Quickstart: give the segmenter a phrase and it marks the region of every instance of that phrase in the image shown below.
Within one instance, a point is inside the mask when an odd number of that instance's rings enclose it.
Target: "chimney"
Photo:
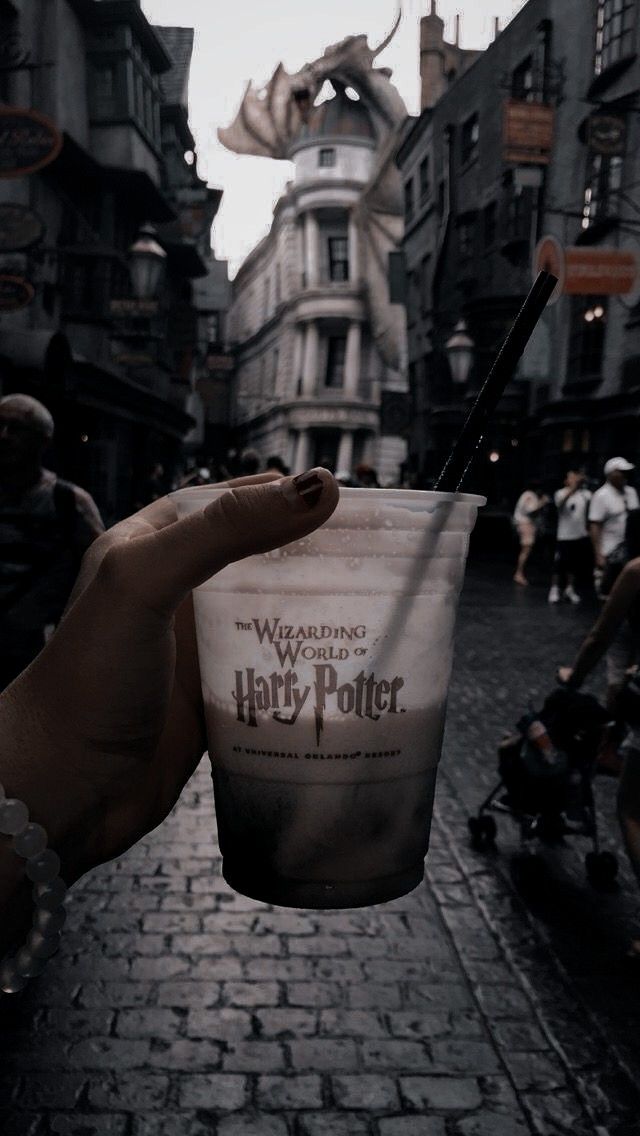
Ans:
[[[460,43],[460,26],[461,18],[458,12],[455,17],[455,37],[454,42],[456,47],[459,47]]]
[[[421,88],[421,110],[434,105],[447,88],[447,80],[445,74],[444,20],[438,15],[436,0],[431,0],[429,13],[420,19],[420,66]]]
[[[497,39],[500,33],[500,17],[495,15],[494,20],[494,40]]]

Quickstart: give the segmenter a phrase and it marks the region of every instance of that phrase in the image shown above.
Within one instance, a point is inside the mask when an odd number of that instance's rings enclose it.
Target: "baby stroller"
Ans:
[[[593,696],[577,692],[565,687],[557,687],[546,699],[540,713],[531,712],[524,715],[517,724],[517,733],[504,739],[498,749],[500,779],[474,816],[469,817],[468,824],[473,846],[480,851],[495,846],[497,827],[493,812],[507,814],[519,824],[523,849],[531,853],[534,842],[557,843],[567,836],[587,836],[593,844],[585,859],[586,875],[595,886],[607,886],[615,879],[618,867],[616,857],[610,852],[600,850],[592,787],[596,756],[610,715]]]

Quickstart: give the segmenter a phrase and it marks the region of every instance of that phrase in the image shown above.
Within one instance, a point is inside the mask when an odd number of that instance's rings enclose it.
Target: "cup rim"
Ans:
[[[487,498],[481,495],[457,492],[441,492],[434,490],[415,490],[411,489],[350,487],[339,486],[340,499],[347,501],[362,500],[367,497],[373,499],[383,496],[388,504],[405,500],[418,504],[422,502],[426,505],[441,502],[451,502],[463,504],[475,504],[478,508],[487,504]],[[232,487],[227,483],[219,483],[210,485],[186,487],[172,491],[167,495],[171,498],[179,497],[183,500],[195,500],[208,494],[222,494]]]

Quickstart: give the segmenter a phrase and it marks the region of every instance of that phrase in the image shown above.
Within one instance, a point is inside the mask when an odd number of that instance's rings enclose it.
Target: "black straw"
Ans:
[[[542,270],[538,275],[517,316],[494,362],[452,450],[434,487],[437,491],[454,492],[459,490],[480,446],[488,423],[508,383],[513,376],[518,362],[541,315],[557,283],[556,277]]]

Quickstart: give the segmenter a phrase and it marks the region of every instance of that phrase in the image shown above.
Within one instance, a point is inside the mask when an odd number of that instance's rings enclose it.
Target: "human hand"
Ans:
[[[107,531],[88,549],[71,603],[60,625],[38,658],[0,697],[0,779],[9,795],[26,801],[32,820],[45,825],[51,846],[62,858],[61,876],[69,884],[91,868],[122,853],[166,817],[207,747],[190,590],[232,561],[298,540],[328,519],[338,502],[339,490],[330,473],[320,469],[311,484],[268,474],[229,482],[229,491],[200,512],[178,521],[172,499],[163,497]],[[321,490],[319,499],[311,504],[301,491]]]
[[[573,667],[562,666],[557,669],[557,681],[564,685],[569,684],[573,676]]]

